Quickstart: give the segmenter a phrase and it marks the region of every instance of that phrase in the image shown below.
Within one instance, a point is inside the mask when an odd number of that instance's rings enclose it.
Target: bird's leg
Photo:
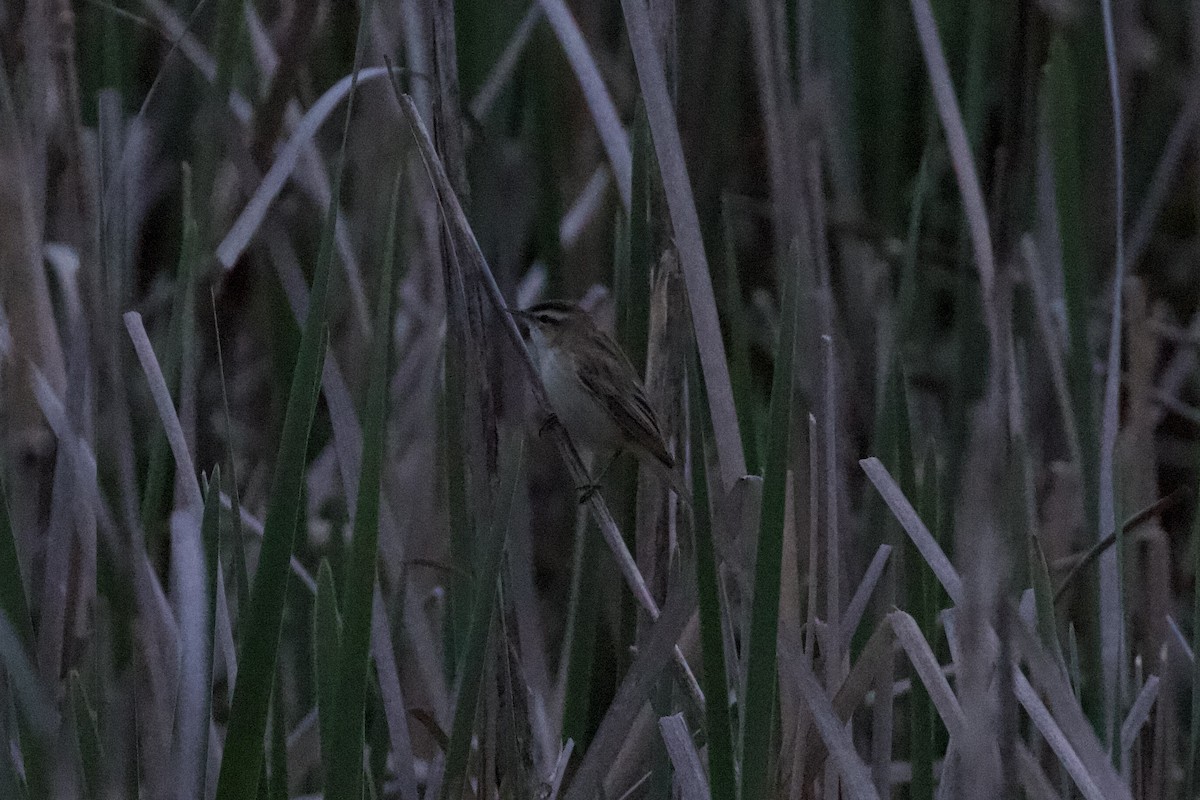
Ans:
[[[583,505],[589,501],[600,489],[602,485],[602,481],[605,475],[618,455],[619,451],[614,451],[607,459],[599,473],[594,479],[589,478],[589,482],[582,486],[576,487],[579,494],[579,504]]]

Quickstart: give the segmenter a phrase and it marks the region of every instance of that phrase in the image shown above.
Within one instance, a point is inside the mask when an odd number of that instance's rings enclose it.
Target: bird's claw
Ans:
[[[583,505],[590,501],[595,494],[600,490],[601,486],[598,484],[587,484],[577,487],[579,504]]]
[[[539,436],[543,435],[552,428],[559,425],[560,421],[555,413],[551,412],[546,417],[541,424],[538,431]]]

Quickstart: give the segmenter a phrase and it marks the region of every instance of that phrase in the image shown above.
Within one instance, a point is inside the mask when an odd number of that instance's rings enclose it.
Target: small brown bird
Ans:
[[[675,461],[664,439],[658,418],[647,398],[643,384],[629,360],[611,336],[597,327],[583,309],[565,301],[546,301],[522,310],[509,310],[527,324],[534,359],[554,413],[575,443],[611,460],[620,451],[628,451],[662,469],[677,492],[688,500],[674,471]],[[595,489],[595,485],[582,488],[585,500]],[[597,483],[607,468],[606,464],[593,483]]]

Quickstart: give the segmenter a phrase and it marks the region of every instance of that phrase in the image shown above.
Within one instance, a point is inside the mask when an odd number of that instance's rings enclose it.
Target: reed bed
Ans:
[[[1199,462],[1200,217],[1194,144],[1200,119],[1200,5],[1182,0],[992,3],[985,0],[692,0],[105,1],[0,1],[0,798],[355,800],[895,798],[1195,798],[1200,790]],[[644,378],[690,499],[625,455],[579,500],[596,464],[548,414],[551,406],[512,309],[553,297],[578,302],[616,338]]]

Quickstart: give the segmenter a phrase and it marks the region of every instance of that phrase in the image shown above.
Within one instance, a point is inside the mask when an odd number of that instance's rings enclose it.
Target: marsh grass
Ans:
[[[1194,797],[1200,760],[1197,458],[1197,204],[1194,183],[1200,24],[1192,4],[932,2],[928,0],[621,2],[164,3],[41,1],[0,8],[0,798],[48,798],[569,798],[1173,798]],[[552,295],[584,300],[643,372],[693,499],[683,503],[626,457],[581,507],[586,461],[560,426],[544,424],[548,402],[509,307]]]

